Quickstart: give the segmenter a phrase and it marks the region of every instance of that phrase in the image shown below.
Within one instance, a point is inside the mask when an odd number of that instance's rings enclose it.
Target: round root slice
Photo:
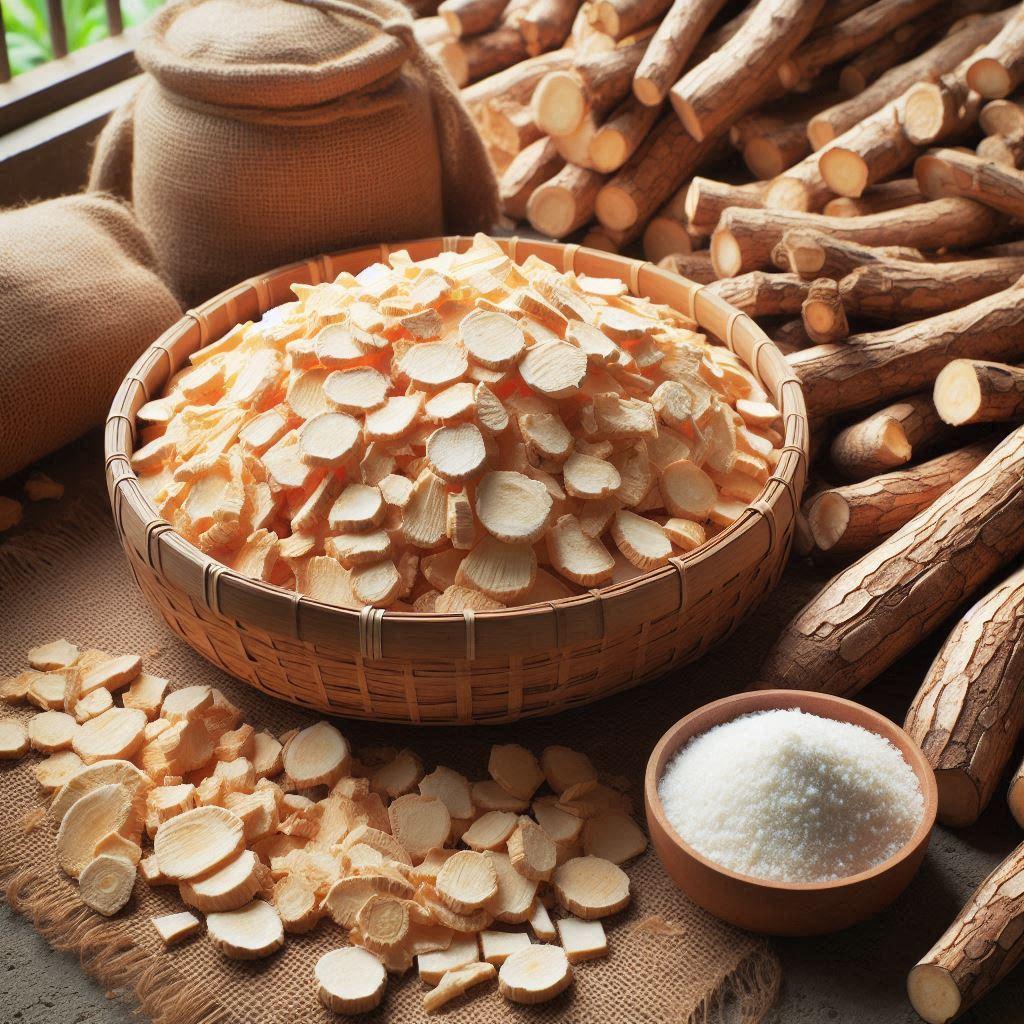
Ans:
[[[586,375],[588,362],[587,354],[572,344],[557,339],[532,346],[519,362],[519,372],[524,382],[533,390],[548,397],[560,399],[570,397],[578,392]]]
[[[583,819],[558,807],[552,798],[541,798],[534,802],[532,809],[536,820],[548,835],[559,845],[567,845],[575,843],[580,835],[583,824]]]
[[[528,920],[532,912],[533,903],[537,893],[538,883],[521,875],[513,866],[508,855],[494,851],[488,851],[483,855],[489,859],[495,870],[497,878],[497,893],[488,904],[488,908],[497,920],[507,923],[521,923]]]
[[[457,913],[468,913],[481,908],[497,895],[498,881],[495,867],[484,854],[472,851],[459,851],[449,858],[438,872],[435,888],[441,899]]]
[[[474,804],[480,811],[502,811],[518,813],[526,811],[528,805],[528,801],[513,795],[491,778],[473,783],[471,793]]]
[[[554,792],[559,794],[569,787],[582,782],[597,781],[597,773],[590,759],[587,755],[563,746],[551,746],[544,749],[540,758],[540,765],[549,786]]]
[[[440,427],[429,436],[426,445],[426,456],[436,474],[448,482],[459,483],[467,480],[479,473],[486,461],[486,452],[482,434],[474,423],[462,423],[457,425]]]
[[[96,857],[84,866],[79,875],[79,895],[85,905],[105,916],[111,916],[123,908],[131,897],[136,875],[135,865],[123,858],[105,854]]]
[[[489,811],[479,818],[462,834],[462,842],[475,851],[498,850],[504,846],[517,825],[518,820],[516,814],[504,811]]]
[[[529,750],[516,744],[492,745],[488,763],[488,773],[504,790],[523,801],[529,801],[544,781],[544,775],[536,758]]]
[[[349,413],[365,413],[383,405],[387,397],[390,384],[387,378],[377,370],[370,367],[356,367],[351,369],[332,371],[323,384],[324,393],[329,403],[338,410]]]
[[[350,831],[341,844],[341,851],[345,852],[352,847],[358,844],[363,844],[377,850],[383,854],[385,858],[412,867],[412,860],[408,852],[395,836],[368,825],[358,825]]]
[[[332,532],[344,532],[352,530],[368,530],[377,526],[383,521],[385,513],[384,499],[379,487],[356,483],[346,486],[334,503],[329,513],[329,527]]]
[[[465,776],[447,767],[438,766],[434,771],[420,780],[419,787],[421,795],[434,797],[446,804],[452,819],[467,819],[473,817],[474,809],[471,798],[469,783]]]
[[[585,920],[592,920],[604,917],[624,909],[630,901],[629,880],[624,871],[612,862],[596,856],[585,856],[568,860],[557,868],[552,879],[552,884],[559,903],[564,909]]]
[[[610,810],[599,813],[585,822],[582,835],[583,848],[586,855],[603,859],[619,865],[642,854],[647,849],[647,839],[643,832],[633,819],[623,812]]]
[[[20,758],[29,751],[29,739],[28,732],[20,721],[8,718],[0,720],[0,759],[9,760]]]
[[[409,933],[410,925],[409,904],[407,900],[388,895],[374,894],[363,905],[357,914],[356,923],[362,935],[363,942],[368,949],[374,952],[386,953],[402,945]]]
[[[422,762],[416,754],[408,750],[402,750],[394,758],[373,771],[370,778],[371,790],[385,794],[392,799],[414,790],[424,774]]]
[[[406,396],[391,396],[381,407],[366,414],[365,421],[365,436],[368,441],[391,441],[400,438],[413,428],[417,421],[423,404],[422,396],[417,394]]]
[[[68,811],[79,799],[94,789],[110,784],[120,784],[129,788],[133,794],[145,794],[153,785],[152,781],[137,767],[128,760],[107,760],[83,767],[68,780],[56,794],[50,808],[51,814],[57,822],[61,822]]]
[[[290,780],[299,788],[307,788],[323,784],[331,785],[343,775],[352,760],[349,744],[338,730],[327,721],[320,721],[296,734],[286,746],[283,755],[284,769]]]
[[[526,338],[516,320],[506,314],[481,310],[470,312],[462,321],[459,328],[460,337],[471,359],[478,364],[494,370],[504,370],[516,364],[526,347]]]
[[[489,908],[481,908],[468,914],[460,914],[447,906],[433,888],[423,884],[417,892],[416,900],[429,914],[433,921],[440,926],[462,934],[477,933],[489,927],[493,922],[494,916]]]
[[[354,418],[344,413],[323,413],[304,423],[299,432],[299,457],[305,465],[332,468],[340,465],[361,447],[362,435],[361,424]]]
[[[197,684],[172,691],[164,700],[161,709],[161,717],[172,723],[189,722],[199,718],[214,705],[213,689],[209,686]]]
[[[573,979],[573,970],[563,949],[559,946],[535,944],[516,951],[506,958],[499,971],[499,992],[511,1001],[524,1004],[535,1004],[550,1000],[568,988]]]
[[[255,854],[250,850],[244,850],[240,855],[212,873],[200,879],[182,882],[179,887],[181,898],[187,904],[205,913],[235,910],[249,903],[261,889],[260,868]]]
[[[457,383],[433,396],[424,406],[425,415],[431,420],[446,424],[454,423],[471,416],[475,409],[475,387],[471,382],[465,381]]]
[[[707,518],[718,499],[717,491],[714,483],[710,477],[694,463],[682,459],[667,466],[662,473],[660,485],[666,509],[673,515],[699,521]]]
[[[465,351],[458,345],[450,342],[428,342],[415,344],[408,348],[399,361],[399,371],[406,376],[416,385],[431,391],[438,390],[456,382],[464,376],[468,369],[468,362]]]
[[[66,681],[62,675],[54,673],[47,673],[33,678],[28,688],[27,695],[28,700],[43,709],[59,710],[63,708]]]
[[[288,933],[305,934],[314,928],[322,916],[321,903],[314,884],[308,879],[297,874],[288,873],[273,886],[273,902],[282,920],[282,925]]]
[[[543,458],[559,461],[566,459],[573,450],[574,442],[573,436],[559,416],[547,413],[528,413],[520,416],[518,420],[520,431],[527,446]]]
[[[620,551],[631,564],[644,571],[649,571],[667,563],[672,553],[671,543],[663,528],[654,521],[627,510],[621,510],[616,513],[611,525],[611,535]]]
[[[416,862],[422,860],[430,850],[444,846],[451,834],[451,816],[446,805],[437,798],[415,794],[406,794],[393,801],[388,808],[392,834]]]
[[[334,371],[318,367],[298,374],[289,385],[286,395],[287,404],[296,415],[307,421],[322,413],[331,411],[331,406],[327,399],[324,386],[327,379]]]
[[[283,947],[285,940],[283,925],[277,911],[266,902],[256,900],[241,908],[223,913],[211,913],[206,917],[207,928],[210,940],[219,951],[230,958],[240,960],[254,960],[266,957]]]
[[[154,840],[154,850],[161,873],[171,880],[188,881],[214,871],[241,853],[245,845],[244,827],[241,818],[230,811],[214,805],[192,809],[174,817],[160,825]]]
[[[563,515],[548,532],[546,539],[548,554],[553,568],[564,577],[583,586],[591,586],[610,580],[615,568],[615,561],[600,539],[587,536],[582,529],[579,521],[574,515]]]
[[[551,496],[542,482],[513,471],[494,471],[483,475],[476,489],[476,513],[483,527],[494,537],[505,542],[533,544],[543,536],[547,528],[553,503]]]
[[[78,659],[80,652],[78,647],[69,643],[66,639],[61,638],[44,645],[30,649],[27,656],[29,665],[33,668],[40,671],[49,671],[69,667]]]
[[[400,595],[404,586],[402,577],[394,563],[389,558],[372,564],[355,566],[351,572],[351,584],[354,595],[362,604],[380,607],[385,607],[393,603]]]
[[[72,747],[87,765],[109,759],[130,759],[142,745],[148,720],[144,712],[134,709],[115,707],[81,725],[74,735]]]
[[[621,485],[621,477],[617,469],[611,463],[596,457],[575,452],[568,457],[563,466],[563,481],[566,491],[572,496],[587,500],[598,500],[612,495]]]
[[[353,330],[341,323],[333,323],[322,328],[312,340],[317,359],[320,364],[331,369],[342,369],[350,367],[362,361],[367,353],[367,347]]]
[[[555,842],[539,825],[528,818],[523,818],[507,842],[510,861],[514,869],[524,877],[533,881],[545,881],[549,879],[556,867],[557,853]]]
[[[53,753],[70,748],[79,725],[72,716],[59,711],[45,711],[32,717],[28,726],[28,737],[32,748],[43,753]]]
[[[40,787],[48,792],[52,792],[62,787],[83,767],[83,763],[76,753],[70,750],[62,750],[52,755],[35,766],[35,776]]]
[[[333,950],[323,955],[316,963],[315,975],[318,986],[318,996],[322,1004],[336,1013],[355,1014],[368,1012],[380,1006],[387,984],[387,972],[379,959],[367,950],[356,945]]]
[[[77,877],[88,862],[93,859],[97,843],[112,832],[125,833],[137,833],[140,823],[139,805],[132,790],[127,786],[111,783],[91,790],[77,800],[63,816],[56,838],[56,856],[59,866],[71,877]]]
[[[536,578],[537,560],[533,546],[525,543],[508,543],[492,537],[485,537],[460,564],[456,577],[457,584],[471,587],[502,603],[511,603],[519,600],[528,592]]]

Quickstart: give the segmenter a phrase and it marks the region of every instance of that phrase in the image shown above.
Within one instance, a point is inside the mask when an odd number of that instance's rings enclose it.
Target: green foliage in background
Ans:
[[[46,0],[0,0],[12,72],[16,75],[53,58],[46,4]],[[103,0],[62,0],[69,50],[73,51],[102,39],[108,35],[106,16]],[[164,0],[120,0],[125,26],[141,24]]]

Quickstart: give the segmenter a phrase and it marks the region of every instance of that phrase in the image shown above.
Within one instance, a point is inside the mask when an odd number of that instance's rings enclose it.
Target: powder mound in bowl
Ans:
[[[810,883],[836,880],[868,870],[896,853],[910,839],[924,816],[924,800],[918,779],[897,748],[886,739],[859,726],[788,709],[751,713],[716,727],[692,739],[670,762],[657,787],[667,818],[682,839],[707,858],[735,872],[775,882]]]

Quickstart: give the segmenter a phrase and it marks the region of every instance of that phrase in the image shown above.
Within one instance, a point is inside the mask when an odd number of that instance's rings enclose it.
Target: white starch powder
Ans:
[[[894,854],[908,841],[923,818],[924,802],[917,776],[889,740],[858,726],[790,709],[752,713],[718,726],[691,740],[669,763],[657,789],[668,819],[681,838],[707,858],[735,872],[778,882],[822,882],[850,876],[875,866]]]

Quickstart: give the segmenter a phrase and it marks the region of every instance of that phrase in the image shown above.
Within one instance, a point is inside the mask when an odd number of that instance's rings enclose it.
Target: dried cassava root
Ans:
[[[137,875],[147,884],[174,887],[189,910],[152,918],[153,928],[168,947],[205,930],[211,943],[228,959],[257,960],[274,955],[292,937],[311,932],[327,917],[343,930],[350,944],[324,954],[309,971],[321,1003],[340,1014],[364,1013],[381,1005],[389,974],[404,975],[415,963],[426,986],[424,1009],[431,1013],[499,974],[499,990],[514,1002],[534,1003],[553,998],[572,982],[572,965],[608,954],[602,920],[629,905],[629,879],[620,865],[644,853],[647,840],[632,816],[630,799],[602,781],[587,755],[559,745],[536,754],[514,743],[491,747],[486,778],[475,782],[442,765],[428,774],[415,752],[381,747],[353,751],[336,727],[322,720],[277,737],[254,730],[220,692],[205,686],[172,687],[158,678],[158,697],[134,757],[85,762],[71,750],[58,751],[36,769],[42,787],[56,790],[48,811],[57,824],[56,853],[59,867],[78,882],[81,901],[99,914],[115,915],[130,903]],[[49,667],[60,657],[70,690],[78,694],[81,678],[112,662],[103,652],[49,645],[33,650],[35,660]],[[5,718],[12,758],[30,752],[28,738],[61,711],[41,710],[30,719]],[[117,682],[113,700],[129,700],[125,682]]]
[[[692,520],[706,539],[732,522],[760,492],[779,456],[778,414],[758,380],[724,347],[707,344],[694,322],[667,307],[630,295],[621,281],[560,272],[533,256],[518,266],[492,241],[480,235],[469,250],[412,262],[407,252],[320,286],[296,286],[297,299],[203,348],[156,402],[170,416],[142,407],[143,440],[132,460],[147,496],[184,537],[240,572],[348,608],[376,605],[398,611],[477,611],[551,599],[552,586],[565,597],[653,570],[702,542],[665,529],[670,519]],[[132,757],[145,725],[144,707],[91,709],[74,746],[82,758]],[[328,726],[285,753],[287,773],[310,786],[331,782],[345,770],[347,752]],[[137,663],[109,666],[85,688],[116,688],[140,673]],[[197,393],[197,377],[210,383]]]

